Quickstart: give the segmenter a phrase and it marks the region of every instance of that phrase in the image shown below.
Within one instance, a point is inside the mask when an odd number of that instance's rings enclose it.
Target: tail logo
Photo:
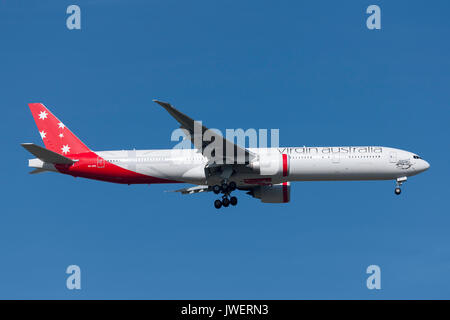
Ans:
[[[63,145],[63,147],[61,149],[62,153],[65,154],[69,153],[70,152],[70,148],[69,145]]]
[[[41,111],[39,115],[39,119],[41,120],[45,120],[47,117],[48,113],[45,111]]]

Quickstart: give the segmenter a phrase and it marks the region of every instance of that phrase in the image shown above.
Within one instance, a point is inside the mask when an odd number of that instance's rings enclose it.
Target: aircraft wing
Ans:
[[[198,121],[192,119],[178,110],[168,103],[156,100],[152,100],[161,106],[174,118],[179,122],[182,129],[186,130],[195,148],[205,156],[211,163],[222,164],[230,164],[237,163],[241,164],[249,162],[256,158],[256,155],[248,150],[237,145],[224,138],[223,136],[211,130],[204,126]],[[213,157],[206,147],[215,141],[221,141],[217,145],[223,146],[222,159],[217,156]],[[203,137],[207,131],[210,137],[212,137],[210,141],[205,141]]]

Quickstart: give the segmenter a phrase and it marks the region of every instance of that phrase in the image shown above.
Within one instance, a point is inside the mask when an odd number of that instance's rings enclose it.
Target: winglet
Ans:
[[[180,123],[182,127],[193,132],[194,128],[194,123],[198,123],[192,119],[172,106],[170,103],[164,102],[154,99],[153,100],[153,101],[161,106],[173,117]],[[203,131],[205,131],[208,129],[203,127]]]
[[[157,99],[153,99],[152,101],[161,105],[161,106],[166,105],[171,105],[169,103],[161,101]]]
[[[177,113],[181,113],[173,107],[170,103],[157,100],[158,99],[153,99],[152,101],[158,104],[168,111],[172,116],[176,117]],[[174,112],[175,111],[177,112]]]

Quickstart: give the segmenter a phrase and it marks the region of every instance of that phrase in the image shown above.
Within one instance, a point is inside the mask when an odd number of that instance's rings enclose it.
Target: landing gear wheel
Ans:
[[[396,195],[400,195],[401,191],[402,190],[398,187],[396,188],[395,189],[395,193]]]
[[[214,203],[214,205],[216,209],[220,209],[222,206],[222,201],[218,200],[215,200]]]
[[[231,205],[235,206],[237,205],[237,201],[238,201],[236,197],[234,196],[233,195],[230,199],[230,201]]]
[[[233,181],[231,181],[228,185],[230,191],[232,191],[236,190],[237,186],[235,182]]]
[[[215,194],[219,194],[221,191],[221,187],[218,185],[214,185],[212,189]]]
[[[224,198],[222,201],[222,205],[225,207],[228,207],[230,203],[230,200],[228,198]]]

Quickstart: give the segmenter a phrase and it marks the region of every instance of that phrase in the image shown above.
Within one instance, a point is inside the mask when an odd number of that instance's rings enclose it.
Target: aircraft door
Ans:
[[[97,168],[104,168],[105,166],[105,160],[103,158],[99,157],[97,159]]]

